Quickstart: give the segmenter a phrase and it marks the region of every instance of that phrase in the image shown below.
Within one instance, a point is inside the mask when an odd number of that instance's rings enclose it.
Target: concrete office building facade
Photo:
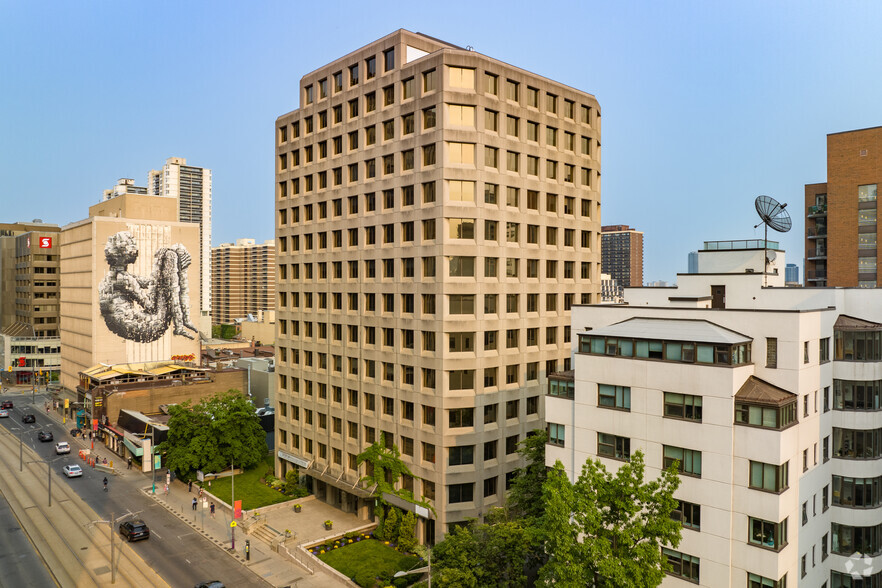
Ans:
[[[225,243],[213,248],[211,252],[212,294],[212,324],[231,324],[237,319],[246,318],[249,314],[256,317],[260,311],[275,309],[275,285],[276,281],[275,262],[275,241],[271,240],[257,245],[253,239],[239,239],[234,243]]]
[[[415,478],[405,477],[399,486],[434,506],[435,515],[422,511],[419,534],[427,542],[443,536],[449,523],[462,522],[503,503],[506,484],[518,464],[517,443],[542,423],[540,398],[547,374],[569,366],[570,306],[599,300],[600,112],[595,97],[480,54],[402,29],[301,78],[301,108],[276,120],[277,347],[277,475],[296,464],[313,480],[318,497],[369,517],[374,502],[359,481],[366,473],[355,457],[378,438],[397,446]]]
[[[701,252],[699,274],[679,274],[677,290],[625,289],[626,306],[578,306],[573,310],[575,373],[557,375],[545,405],[550,437],[546,463],[562,460],[571,476],[576,475],[586,458],[599,459],[613,469],[637,449],[645,453],[648,477],[657,477],[661,468],[679,460],[682,483],[675,496],[681,501],[676,514],[683,524],[681,545],[664,551],[673,567],[662,586],[754,587],[819,586],[858,588],[880,585],[882,501],[880,383],[882,379],[882,314],[878,290],[785,288],[783,271],[762,276],[763,250]],[[742,260],[740,272],[732,267],[736,257]],[[775,262],[784,268],[783,252]]]

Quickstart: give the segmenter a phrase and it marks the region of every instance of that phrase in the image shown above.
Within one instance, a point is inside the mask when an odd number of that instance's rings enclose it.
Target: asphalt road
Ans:
[[[52,587],[57,585],[42,559],[31,544],[5,498],[0,501],[0,521],[4,521],[0,528],[0,570],[4,570],[0,576],[0,587],[18,588],[23,586],[46,587]]]
[[[123,469],[124,475],[109,477],[109,490],[104,493],[102,481],[106,474],[83,465],[77,454],[83,442],[73,440],[68,431],[74,426],[70,421],[64,426],[47,416],[44,408],[45,396],[37,395],[34,406],[29,395],[0,395],[1,400],[12,399],[15,405],[8,418],[0,418],[0,423],[52,464],[52,484],[69,484],[84,501],[107,521],[111,516],[144,519],[151,531],[150,539],[130,544],[140,557],[174,588],[189,588],[202,581],[219,580],[229,587],[269,586],[265,582],[139,490],[150,485],[150,478],[139,472]],[[22,558],[21,568],[30,570],[39,563],[43,572],[46,568],[29,543],[23,543],[21,529],[9,524],[0,526],[0,550],[7,555],[0,560],[3,575],[0,586],[8,580],[4,563],[8,554],[4,548],[6,542],[18,541],[18,552],[30,553],[31,557],[26,564]],[[84,467],[84,476],[67,480],[61,471],[65,464],[78,464]],[[71,455],[55,455],[55,442],[64,440],[71,444]],[[38,431],[52,431],[54,442],[39,442],[37,436]],[[110,459],[113,455],[97,442],[93,453]],[[10,583],[9,586],[54,586],[52,582],[39,584],[32,580],[24,583]],[[36,423],[24,424],[20,420],[24,414],[35,414]],[[101,525],[96,532],[108,532],[107,526]]]

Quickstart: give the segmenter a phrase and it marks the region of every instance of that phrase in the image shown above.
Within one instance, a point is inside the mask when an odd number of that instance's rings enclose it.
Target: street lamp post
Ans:
[[[152,475],[152,493],[154,496],[156,492],[155,467],[155,461],[154,457],[155,451],[155,427],[151,427],[151,435],[150,460]]]

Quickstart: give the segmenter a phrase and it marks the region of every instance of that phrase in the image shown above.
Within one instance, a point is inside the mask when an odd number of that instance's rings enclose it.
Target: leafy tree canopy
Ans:
[[[536,524],[544,512],[543,485],[547,477],[547,469],[545,463],[545,448],[548,438],[545,430],[538,429],[533,431],[520,443],[519,452],[525,462],[525,466],[516,470],[507,499],[507,507],[511,518],[524,518],[529,525]]]
[[[230,390],[205,399],[194,405],[189,401],[170,407],[169,432],[168,439],[158,447],[165,452],[167,466],[185,476],[191,476],[197,470],[208,472],[220,472],[231,464],[246,469],[258,464],[267,453],[266,435],[250,401],[237,390]]]

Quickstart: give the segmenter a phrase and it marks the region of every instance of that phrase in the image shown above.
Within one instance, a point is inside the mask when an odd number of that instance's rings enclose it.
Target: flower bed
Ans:
[[[393,542],[376,540],[370,533],[348,533],[342,537],[309,548],[309,552],[328,565],[350,578],[357,584],[365,588],[390,585],[393,574],[401,570],[408,570],[416,566],[421,561],[417,555],[399,552]],[[402,579],[396,579],[396,585],[408,585],[418,580],[420,575],[412,575]]]

